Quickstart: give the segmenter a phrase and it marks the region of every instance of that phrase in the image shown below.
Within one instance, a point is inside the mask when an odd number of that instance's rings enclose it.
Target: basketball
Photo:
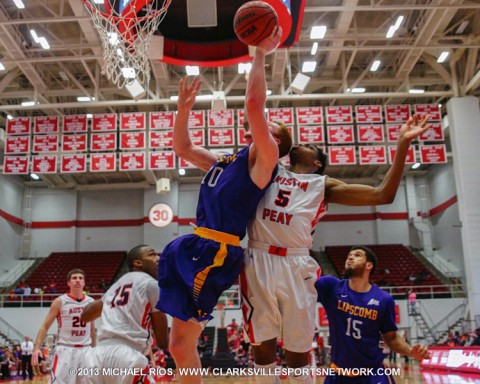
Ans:
[[[256,46],[264,39],[269,36],[272,32],[279,24],[278,15],[272,6],[262,1],[250,1],[241,6],[237,11],[234,18],[234,30],[239,40],[246,45]]]

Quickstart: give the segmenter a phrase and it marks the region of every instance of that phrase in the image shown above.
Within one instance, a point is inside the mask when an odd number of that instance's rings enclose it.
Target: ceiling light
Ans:
[[[314,42],[311,49],[311,55],[315,55],[318,49],[318,42]]]
[[[381,64],[381,61],[379,60],[375,60],[372,64],[370,70],[370,71],[374,72],[377,71]]]
[[[199,67],[197,66],[186,66],[186,74],[189,76],[198,76],[199,74]]]
[[[39,43],[39,38],[35,30],[31,29],[30,32],[35,42],[35,43]]]
[[[40,178],[37,174],[33,173],[30,174],[31,179],[35,180],[39,180]]]
[[[267,88],[266,94],[267,96],[272,94],[272,91],[268,89]]]
[[[135,69],[131,67],[126,67],[122,68],[122,74],[124,78],[128,79],[132,79],[136,78],[136,76]]]
[[[239,63],[238,66],[238,74],[247,74],[250,72],[252,65],[252,63]]]
[[[362,87],[355,87],[350,91],[353,93],[364,93],[366,89]]]
[[[409,92],[411,94],[422,94],[426,91],[423,89],[410,89]]]
[[[29,106],[34,106],[36,103],[33,101],[24,101],[26,102],[22,102],[21,105],[26,107]]]
[[[39,39],[39,43],[43,49],[47,50],[50,49],[50,46],[48,42],[45,37],[40,37]]]
[[[5,70],[5,69],[4,65],[0,62],[0,69],[1,71]]]
[[[212,100],[213,98],[213,94],[208,94],[210,95],[200,95],[196,96],[196,100]]]
[[[417,162],[415,163],[411,166],[411,169],[416,169],[420,167],[421,165],[421,164]]]
[[[185,169],[181,168],[178,170],[178,172],[180,176],[184,176],[186,172]]]
[[[59,71],[59,76],[63,79],[61,80],[68,81],[69,79],[65,72],[63,71]]]
[[[314,72],[316,67],[317,63],[316,61],[305,61],[302,66],[302,72],[306,73],[313,72]]]
[[[455,32],[455,34],[456,34],[460,35],[464,33],[465,30],[469,24],[469,22],[468,20],[464,20],[459,26]]]
[[[95,100],[94,96],[93,98],[88,96],[78,96],[77,99],[77,101],[82,102],[87,102]]]
[[[404,16],[402,15],[400,15],[397,19],[394,25],[394,28],[397,30],[401,25],[404,19]]]
[[[93,114],[88,114],[85,116],[89,119],[93,118]]]
[[[386,35],[386,38],[392,38],[394,35],[396,31],[396,28],[394,26],[390,26],[390,27]]]
[[[445,61],[449,55],[449,52],[447,51],[443,51],[445,52],[442,52],[439,56],[437,60],[438,63],[442,63],[445,62]]]
[[[313,26],[311,30],[310,37],[310,39],[323,39],[325,36],[327,28],[326,26]]]
[[[8,114],[7,117],[8,120],[12,120],[13,118],[13,116]]]
[[[16,8],[23,9],[25,8],[24,2],[23,4],[22,0],[13,0],[13,3],[18,7]]]
[[[170,100],[175,101],[179,100],[178,99],[178,96],[170,96]]]

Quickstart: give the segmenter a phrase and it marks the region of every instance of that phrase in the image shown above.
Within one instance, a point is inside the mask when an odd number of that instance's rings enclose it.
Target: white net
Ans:
[[[82,0],[91,15],[94,25],[100,36],[102,42],[104,61],[102,72],[114,83],[120,88],[138,81],[142,84],[147,83],[150,79],[149,50],[152,36],[165,16],[168,8],[172,0]]]

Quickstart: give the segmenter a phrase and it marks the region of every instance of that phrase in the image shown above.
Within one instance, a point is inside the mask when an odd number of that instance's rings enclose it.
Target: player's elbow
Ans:
[[[173,146],[173,150],[177,157],[184,158],[188,152],[188,147],[190,147],[186,145],[181,143],[175,143],[175,141],[174,140]]]
[[[261,95],[257,92],[247,92],[246,96],[245,105],[247,112],[252,111],[256,109],[260,109],[263,111],[266,99],[266,96],[262,95]]]

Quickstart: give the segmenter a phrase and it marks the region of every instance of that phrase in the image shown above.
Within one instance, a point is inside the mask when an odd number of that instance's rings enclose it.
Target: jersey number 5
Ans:
[[[290,198],[292,191],[289,191],[280,189],[274,202],[275,204],[276,205],[280,207],[285,207],[289,204]]]
[[[110,304],[111,304],[111,308],[115,308],[117,306],[123,306],[127,304],[130,296],[130,292],[132,288],[133,284],[129,283],[131,284],[126,284],[116,289],[115,292],[114,296]]]

